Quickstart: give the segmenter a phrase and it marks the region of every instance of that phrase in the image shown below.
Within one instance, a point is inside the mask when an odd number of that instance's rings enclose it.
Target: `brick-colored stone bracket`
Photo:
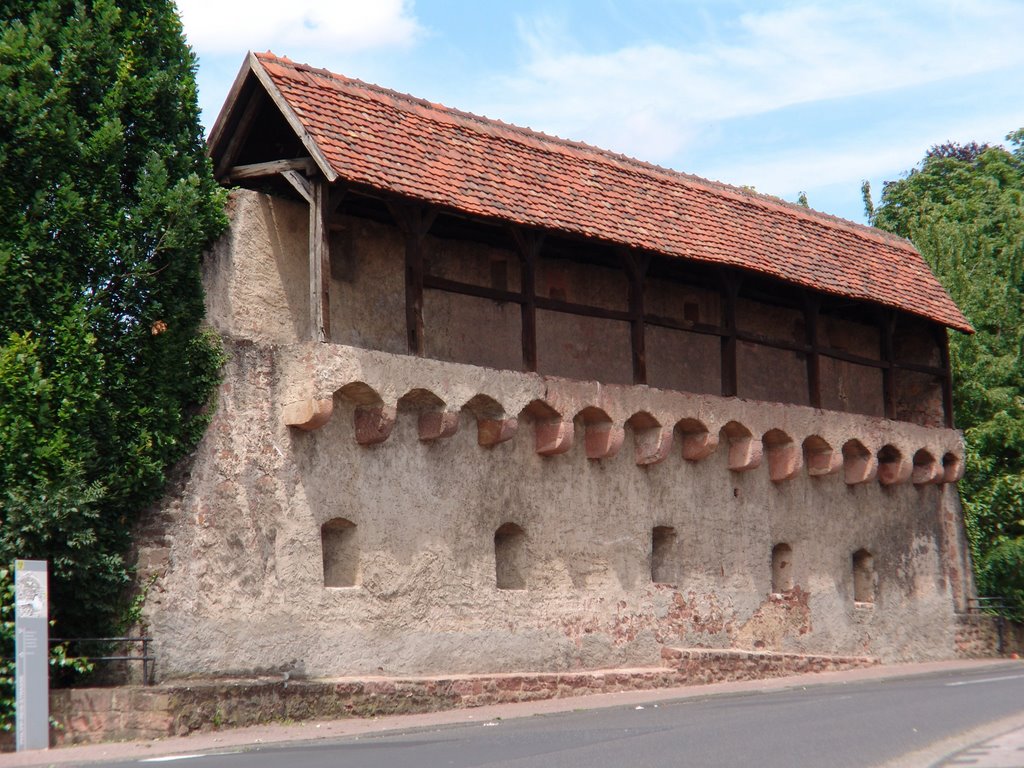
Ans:
[[[535,449],[538,454],[544,456],[551,456],[565,453],[571,449],[574,441],[574,425],[572,421],[549,421],[547,422],[538,422],[534,425],[535,439]]]
[[[761,441],[752,437],[737,437],[729,439],[728,469],[735,472],[749,471],[760,467],[763,455],[763,445]]]
[[[379,405],[381,406],[360,406],[356,408],[354,415],[355,439],[361,445],[371,445],[384,442],[389,436],[394,426],[397,414],[396,406]]]
[[[623,444],[625,436],[625,431],[623,427],[615,426],[610,421],[586,425],[585,433],[585,446],[587,458],[593,460],[611,458],[617,455]]]
[[[800,447],[794,443],[788,443],[768,447],[766,451],[768,462],[770,480],[776,483],[791,479],[799,473],[803,466],[803,453]]]
[[[911,461],[902,457],[898,459],[878,463],[878,480],[881,485],[887,486],[907,483],[911,478],[913,471],[913,465]]]
[[[825,451],[819,451],[809,452],[805,458],[808,474],[812,477],[821,477],[831,475],[837,473],[843,468],[844,462],[841,452],[830,450]]]
[[[418,421],[418,439],[425,442],[451,437],[459,430],[460,412],[444,411],[424,411],[419,414]]]
[[[282,408],[282,420],[285,425],[308,431],[316,430],[326,424],[331,417],[333,410],[333,398],[325,399],[306,399],[287,404]]]
[[[492,447],[500,443],[510,440],[516,433],[518,426],[518,419],[514,418],[501,419],[481,418],[478,422],[478,444],[483,447]]]
[[[657,464],[665,460],[671,450],[673,439],[673,429],[664,427],[654,427],[635,431],[635,458],[636,464],[641,466]]]

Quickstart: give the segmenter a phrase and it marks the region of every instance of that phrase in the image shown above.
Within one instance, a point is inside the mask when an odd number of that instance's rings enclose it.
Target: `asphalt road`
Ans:
[[[251,748],[230,753],[158,758],[159,763],[199,768],[312,768],[350,766],[361,768],[448,767],[531,768],[610,767],[623,768],[749,766],[789,768],[847,766],[859,768],[880,764],[959,734],[1024,711],[1024,670],[1017,665],[881,681],[812,685],[799,689],[711,696],[625,708],[593,710],[345,739],[336,741]],[[132,761],[110,765],[139,767],[156,761]]]

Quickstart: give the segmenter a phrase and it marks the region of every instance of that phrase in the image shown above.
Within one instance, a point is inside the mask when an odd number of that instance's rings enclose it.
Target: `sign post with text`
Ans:
[[[48,614],[48,578],[46,561],[16,560],[15,565],[16,736],[16,750],[48,749],[49,745]]]

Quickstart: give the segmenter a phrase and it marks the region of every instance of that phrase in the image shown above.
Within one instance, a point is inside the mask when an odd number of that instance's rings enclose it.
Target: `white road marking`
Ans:
[[[139,763],[154,763],[167,762],[197,758],[204,756],[200,754],[186,754],[182,755],[175,755],[149,758],[140,760]]]
[[[1016,675],[1011,675],[963,681],[952,682],[944,684],[948,687],[968,685],[975,684],[979,684],[1024,678],[1024,674],[1018,674]]]

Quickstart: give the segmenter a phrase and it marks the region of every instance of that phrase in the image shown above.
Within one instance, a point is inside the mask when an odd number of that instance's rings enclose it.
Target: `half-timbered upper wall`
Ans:
[[[232,228],[207,262],[208,315],[217,328],[232,335],[284,343],[309,340],[307,206],[287,199],[242,190],[232,196]],[[522,291],[522,259],[514,246],[427,235],[423,243],[424,269],[429,278],[423,296],[423,355],[430,358],[508,370],[524,370],[523,314],[519,302],[442,289],[437,286],[473,286],[502,295]],[[537,371],[541,374],[619,384],[634,384],[634,354],[629,311],[629,277],[603,254],[590,263],[555,250],[553,254],[542,253],[536,264],[535,293],[540,304],[535,313]],[[397,226],[362,216],[342,215],[335,220],[330,241],[330,324],[331,342],[401,354],[408,353],[405,281],[405,237]],[[871,308],[824,306],[816,321],[816,343],[839,356],[819,355],[818,372],[821,408],[884,417],[888,385],[897,419],[939,427],[944,421],[942,385],[933,373],[893,369],[889,386],[883,367],[869,363],[882,360],[885,346],[882,331]],[[720,289],[706,281],[683,282],[677,275],[659,273],[645,279],[643,291],[644,313],[655,320],[644,325],[646,383],[655,388],[723,395],[724,336],[707,331],[723,324],[726,301]],[[810,342],[805,310],[772,303],[764,284],[751,277],[748,294],[741,289],[735,303],[736,395],[750,399],[810,406],[809,353],[798,348]],[[932,323],[900,314],[891,340],[893,358],[930,369],[941,365],[941,338]],[[615,317],[564,311],[570,304],[609,310]],[[793,350],[758,342],[766,338]]]

